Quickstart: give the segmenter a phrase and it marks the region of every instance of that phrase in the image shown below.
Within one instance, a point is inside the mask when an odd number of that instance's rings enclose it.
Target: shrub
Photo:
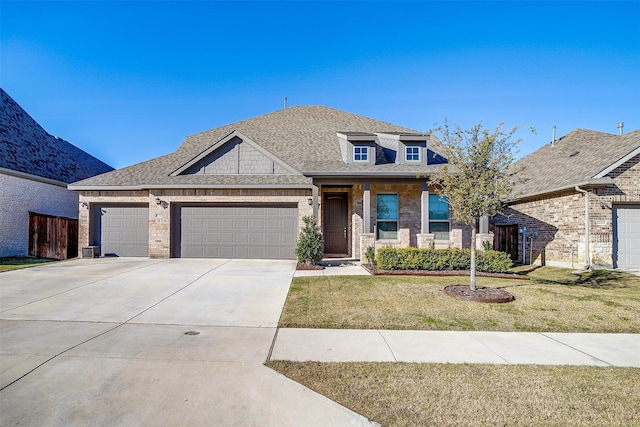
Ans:
[[[376,253],[377,268],[389,270],[470,270],[470,249],[459,249],[455,248],[447,249],[390,248],[381,248]],[[512,262],[508,254],[492,250],[482,253],[476,253],[476,271],[491,272],[506,272],[512,266]]]
[[[485,241],[482,241],[482,245],[483,249],[485,252],[489,251],[493,249],[493,246],[491,242],[487,240],[483,240]]]
[[[365,253],[365,256],[369,264],[374,264],[375,260],[375,248],[372,246],[368,246]]]
[[[506,272],[514,265],[509,254],[502,252],[493,250],[489,250],[482,253],[478,253],[476,260],[476,267],[478,271],[489,272]]]
[[[323,256],[324,246],[323,238],[318,226],[316,218],[313,216],[305,216],[303,219],[304,225],[302,230],[300,233],[295,251],[298,261],[310,265],[321,260]]]

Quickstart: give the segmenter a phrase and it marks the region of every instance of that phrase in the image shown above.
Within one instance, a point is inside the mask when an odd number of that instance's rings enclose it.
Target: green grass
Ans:
[[[267,365],[290,378],[385,426],[631,426],[640,425],[640,369],[635,368],[556,366],[420,364],[396,363],[328,363],[271,361]]]
[[[454,330],[577,332],[617,332],[640,333],[640,277],[620,272],[603,270],[573,275],[572,270],[544,267],[530,270],[526,274],[531,280],[498,279],[478,277],[478,285],[502,288],[515,296],[515,301],[507,304],[488,304],[456,300],[445,295],[442,290],[447,284],[468,283],[468,277],[380,276],[331,276],[294,278],[280,321],[279,327],[379,329]]]
[[[0,257],[0,272],[10,271],[12,270],[31,267],[51,262],[55,262],[55,260],[49,259],[26,257]]]

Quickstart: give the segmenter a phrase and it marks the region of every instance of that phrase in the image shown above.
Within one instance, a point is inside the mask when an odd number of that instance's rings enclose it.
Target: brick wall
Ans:
[[[149,192],[145,190],[132,191],[83,191],[79,192],[79,196],[80,208],[78,218],[79,219],[78,242],[79,252],[84,246],[93,245],[92,232],[92,222],[95,217],[94,210],[96,205],[112,203],[110,204],[140,203],[145,204],[149,203]]]
[[[377,247],[420,247],[419,236],[430,236],[421,238],[425,247],[429,247],[429,242],[433,239],[433,235],[420,235],[421,227],[421,205],[422,184],[370,184],[371,210],[370,217],[371,231],[375,231],[375,226],[377,214],[376,209],[376,195],[380,193],[389,193],[398,194],[399,219],[398,224],[399,232],[397,241],[377,241],[371,245],[371,239],[375,238],[375,234],[371,234],[368,229],[363,231],[363,203],[364,185],[356,184],[351,187],[337,188],[328,188],[320,187],[320,200],[323,200],[323,194],[330,192],[340,192],[349,194],[349,216],[351,225],[348,238],[351,243],[351,249],[350,256],[357,259],[361,259],[367,246],[375,245]],[[459,224],[452,220],[451,225],[452,230],[448,241],[435,241],[436,247],[470,247],[470,227]],[[319,217],[322,221],[321,206]]]
[[[28,255],[29,229],[29,211],[56,216],[61,216],[71,218],[78,218],[78,194],[62,187],[0,173],[0,256],[23,255]]]
[[[528,238],[525,246],[527,263],[531,262],[529,253],[533,253],[533,263],[576,268],[584,266],[587,260],[585,233],[585,209],[584,196],[573,189],[551,196],[535,198],[511,205],[505,210],[504,215],[508,222],[526,226],[528,236],[535,230],[540,235],[533,238],[533,251]],[[589,256],[593,264],[610,268],[613,264],[612,254],[613,248],[613,224],[612,205],[620,203],[640,203],[640,156],[636,156],[607,175],[616,180],[614,185],[603,188],[589,189],[589,219],[590,223]],[[522,260],[522,237],[519,235],[519,260]]]
[[[88,203],[92,206],[103,203],[144,203],[149,205],[149,257],[154,258],[167,258],[171,256],[171,218],[174,204],[200,203],[289,203],[298,205],[299,221],[298,229],[303,228],[302,216],[313,215],[313,207],[308,204],[308,199],[311,195],[311,190],[305,189],[259,189],[239,189],[235,190],[199,189],[136,191],[117,191],[81,192],[80,201]],[[79,243],[80,247],[88,245],[90,241],[90,217],[91,209],[81,208],[79,222]],[[161,204],[156,204],[156,198],[160,198]]]

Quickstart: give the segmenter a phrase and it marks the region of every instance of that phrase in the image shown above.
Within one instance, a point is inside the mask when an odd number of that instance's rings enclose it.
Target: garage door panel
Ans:
[[[640,267],[640,205],[622,205],[614,207],[614,256],[616,260],[615,266],[619,268],[636,268]]]
[[[255,233],[250,235],[250,241],[249,243],[256,245],[262,245],[266,243],[267,243],[268,238],[269,237],[262,233]]]
[[[106,206],[96,206],[95,213],[94,244],[100,246],[102,255],[131,256],[148,256],[149,224],[149,214],[148,207],[136,206]]]
[[[190,207],[180,208],[180,256],[185,257],[238,258],[263,258],[288,259],[295,258],[294,252],[297,235],[297,208],[292,206],[222,206]],[[198,241],[194,235],[207,235],[205,241]],[[196,217],[202,219],[203,223],[192,221]]]

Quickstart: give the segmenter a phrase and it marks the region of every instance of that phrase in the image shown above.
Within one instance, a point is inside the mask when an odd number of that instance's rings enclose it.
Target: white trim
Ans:
[[[65,182],[56,180],[27,173],[0,167],[0,172],[7,175],[21,178],[38,182],[44,183],[61,187],[68,188],[68,184]]]
[[[370,147],[369,145],[359,144],[354,144],[353,147],[353,162],[356,163],[370,163]],[[356,149],[361,149],[359,150],[365,149],[365,150],[364,154],[362,151],[358,154],[361,158],[361,159],[356,159]],[[366,159],[362,159],[362,158],[363,154],[366,156]]]
[[[169,175],[170,176],[178,176],[194,165],[198,162],[214,152],[236,137],[237,137],[273,161],[286,169],[294,175],[303,175],[299,171],[272,154],[237,130],[235,130],[214,144]]]
[[[337,135],[339,138],[343,138],[351,142],[369,142],[373,141],[375,142],[377,135],[375,134],[369,134],[365,133],[359,134],[353,134],[349,135],[338,132]]]
[[[415,144],[412,144],[408,145],[404,145],[404,160],[406,164],[417,164],[422,163],[422,146]],[[409,149],[414,150],[412,149],[417,149],[417,154],[418,158],[417,160],[409,159],[408,158],[409,155],[408,151]],[[416,154],[412,153],[411,155],[413,156]]]
[[[616,168],[623,164],[630,159],[637,155],[640,155],[640,146],[635,149],[612,164],[608,166],[597,174],[592,177],[595,178],[602,178],[612,171]]]
[[[380,133],[376,133],[377,136],[390,139],[399,141],[416,142],[427,142],[428,138],[429,138],[429,134],[422,134],[416,133],[412,134],[406,133],[408,134],[390,134],[382,132],[378,132]]]

